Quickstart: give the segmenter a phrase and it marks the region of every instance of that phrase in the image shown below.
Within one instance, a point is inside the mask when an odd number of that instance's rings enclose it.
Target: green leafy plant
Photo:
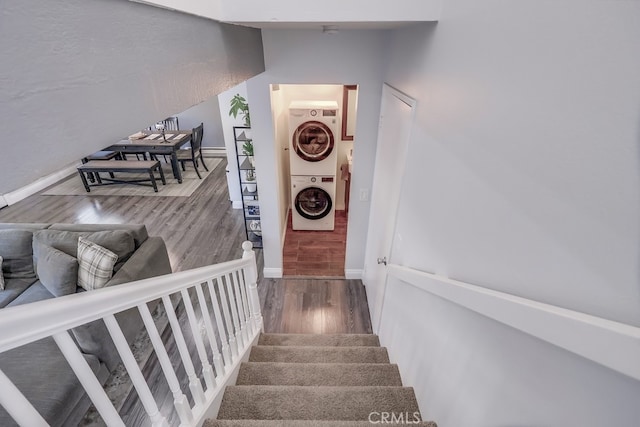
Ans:
[[[237,94],[231,99],[230,103],[231,107],[229,111],[229,116],[233,116],[235,119],[240,114],[244,120],[244,126],[249,127],[251,126],[249,108],[248,104],[245,98],[240,95],[241,94]]]
[[[242,148],[244,154],[248,156],[253,156],[254,154],[254,149],[253,145],[252,140],[248,140],[244,142]]]

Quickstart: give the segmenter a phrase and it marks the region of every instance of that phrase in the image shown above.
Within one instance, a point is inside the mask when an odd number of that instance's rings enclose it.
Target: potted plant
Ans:
[[[246,173],[245,178],[247,183],[246,186],[247,191],[251,193],[255,193],[257,190],[257,184],[255,183],[256,179],[255,172],[253,169],[248,169],[250,170],[246,170]]]
[[[249,161],[253,168],[254,166],[255,168],[254,155],[254,147],[251,139],[247,139],[243,144],[242,148],[243,154],[247,156]]]
[[[249,127],[251,126],[249,108],[248,104],[245,98],[240,95],[241,94],[237,94],[231,99],[230,103],[231,107],[229,112],[229,116],[233,116],[235,118],[240,114],[243,118],[244,122],[244,126]]]

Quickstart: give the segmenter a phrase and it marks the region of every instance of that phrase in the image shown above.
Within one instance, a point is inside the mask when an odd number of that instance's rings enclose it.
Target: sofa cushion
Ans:
[[[76,258],[52,247],[38,242],[34,242],[34,253],[37,246],[39,255],[37,275],[43,286],[47,288],[54,296],[58,297],[75,293],[78,280],[78,262]]]
[[[35,278],[32,253],[32,246],[33,232],[29,230],[15,229],[5,229],[0,231],[0,254],[3,258],[2,269],[5,278]]]
[[[6,307],[15,300],[28,288],[37,280],[35,278],[31,278],[25,279],[23,278],[19,279],[5,278],[5,289],[0,292],[0,308]]]
[[[5,289],[5,285],[4,276],[2,273],[2,263],[3,259],[0,255],[0,290],[4,290]]]
[[[111,278],[113,274],[113,268],[118,259],[118,255],[107,249],[81,236],[78,241],[78,285],[84,289],[89,290],[98,289],[104,287]]]
[[[35,302],[55,298],[53,294],[45,287],[44,287],[40,281],[37,280],[25,289],[12,301],[6,307],[12,307]]]
[[[51,225],[48,229],[54,230],[81,232],[112,231],[127,231],[134,237],[135,249],[139,247],[149,238],[145,224],[73,224],[57,223]]]
[[[109,250],[118,256],[118,263],[115,267],[116,272],[122,266],[135,250],[135,245],[133,237],[129,231],[123,230],[112,230],[92,232],[86,231],[75,231],[53,230],[48,229],[34,232],[33,239],[34,243],[33,250],[33,255],[36,271],[37,273],[38,260],[40,256],[38,245],[35,243],[41,243],[45,245],[51,246],[67,254],[77,258],[78,240],[80,236]]]

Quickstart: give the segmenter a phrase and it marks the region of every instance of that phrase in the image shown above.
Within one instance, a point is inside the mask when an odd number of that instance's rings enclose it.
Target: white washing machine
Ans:
[[[339,111],[337,101],[293,101],[289,107],[289,123],[290,175],[336,175],[337,164],[339,135],[338,129]]]
[[[335,205],[334,201],[336,184],[334,175],[320,176],[322,175],[304,176],[291,175],[292,219],[292,226],[293,230],[334,230],[335,210]]]

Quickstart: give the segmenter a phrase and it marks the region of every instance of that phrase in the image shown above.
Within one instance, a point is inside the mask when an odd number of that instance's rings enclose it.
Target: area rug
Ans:
[[[198,178],[192,164],[186,164],[186,171],[182,172],[183,181],[180,185],[174,177],[170,163],[161,162],[167,184],[163,186],[158,178],[157,182],[158,192],[154,192],[153,187],[128,184],[116,184],[92,187],[90,192],[86,192],[80,177],[76,174],[43,192],[42,195],[57,196],[138,196],[163,197],[189,197],[206,179],[211,172],[223,162],[218,158],[205,158],[209,171],[205,170],[201,164],[199,169],[202,179]],[[123,179],[149,178],[147,174],[121,174]]]

